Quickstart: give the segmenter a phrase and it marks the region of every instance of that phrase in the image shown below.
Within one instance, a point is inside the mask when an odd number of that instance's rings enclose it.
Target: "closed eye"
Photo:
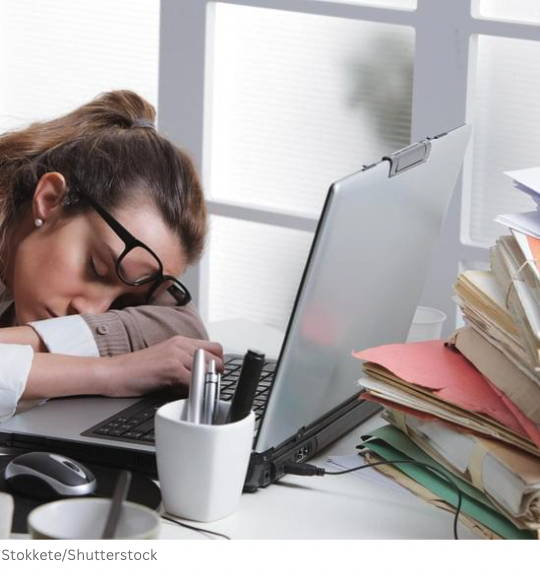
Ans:
[[[100,274],[95,263],[94,259],[91,257],[89,260],[88,266],[90,273],[91,276],[95,279],[103,280],[106,279],[106,274]]]

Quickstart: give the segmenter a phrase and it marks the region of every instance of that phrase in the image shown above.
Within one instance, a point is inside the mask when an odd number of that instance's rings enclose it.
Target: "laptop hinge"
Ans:
[[[384,156],[383,160],[388,160],[390,163],[389,177],[395,176],[408,169],[425,162],[429,156],[431,148],[431,141],[427,139],[402,149],[388,156]]]

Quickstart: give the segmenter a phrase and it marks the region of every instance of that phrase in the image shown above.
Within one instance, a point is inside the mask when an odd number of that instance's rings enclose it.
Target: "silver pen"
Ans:
[[[201,423],[202,410],[204,398],[205,378],[205,354],[203,349],[197,349],[194,355],[192,366],[192,376],[187,405],[188,409],[187,416],[187,420],[193,423]]]
[[[218,377],[217,375],[215,361],[211,359],[209,369],[206,375],[205,382],[204,407],[204,416],[203,423],[209,424],[213,423],[215,404],[215,396]]]
[[[219,406],[221,387],[221,373],[218,373],[217,378],[217,382],[215,387],[214,404],[214,415],[213,413],[212,423],[215,424],[217,423],[217,419],[219,415]]]

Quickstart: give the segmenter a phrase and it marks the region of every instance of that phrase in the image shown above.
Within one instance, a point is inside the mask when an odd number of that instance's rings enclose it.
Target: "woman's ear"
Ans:
[[[66,182],[64,177],[61,173],[55,172],[49,172],[40,177],[35,189],[32,205],[32,214],[34,220],[41,220],[41,222],[45,222],[52,216],[60,212],[62,204],[62,200],[66,191]]]

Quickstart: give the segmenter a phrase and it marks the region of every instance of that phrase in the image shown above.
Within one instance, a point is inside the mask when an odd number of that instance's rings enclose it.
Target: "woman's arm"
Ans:
[[[163,299],[155,304],[137,306],[111,310],[101,314],[85,314],[81,316],[89,326],[93,335],[101,356],[113,356],[143,349],[177,335],[200,340],[207,340],[208,336],[206,330],[194,305],[190,304],[182,307],[171,305],[170,300]]]
[[[50,353],[35,353],[29,375],[21,399],[40,399],[73,395],[89,395],[93,394],[100,395],[104,394],[106,378],[114,377],[111,365],[106,365],[107,358],[91,358],[70,356]]]
[[[215,359],[218,369],[222,368],[221,356],[222,350],[220,344],[176,336],[165,341],[140,351],[113,357],[79,357],[48,353],[35,353],[22,399],[38,399],[61,396],[94,394],[118,397],[138,396],[161,388],[186,386],[190,383],[192,361],[195,350],[202,347],[206,351],[207,359]]]
[[[37,333],[29,326],[19,326],[15,327],[0,328],[0,343],[6,343],[26,345],[30,345],[35,352],[46,352],[47,350],[43,342]]]
[[[80,316],[70,316],[33,322],[31,326],[19,326],[0,329],[0,343],[13,343],[31,345],[35,352],[51,352],[65,355],[88,356],[114,356],[144,349],[174,336],[178,335],[199,340],[207,340],[208,336],[196,309],[192,304],[182,307],[171,305],[170,299],[165,298],[154,304],[110,310],[100,314],[84,314]]]

